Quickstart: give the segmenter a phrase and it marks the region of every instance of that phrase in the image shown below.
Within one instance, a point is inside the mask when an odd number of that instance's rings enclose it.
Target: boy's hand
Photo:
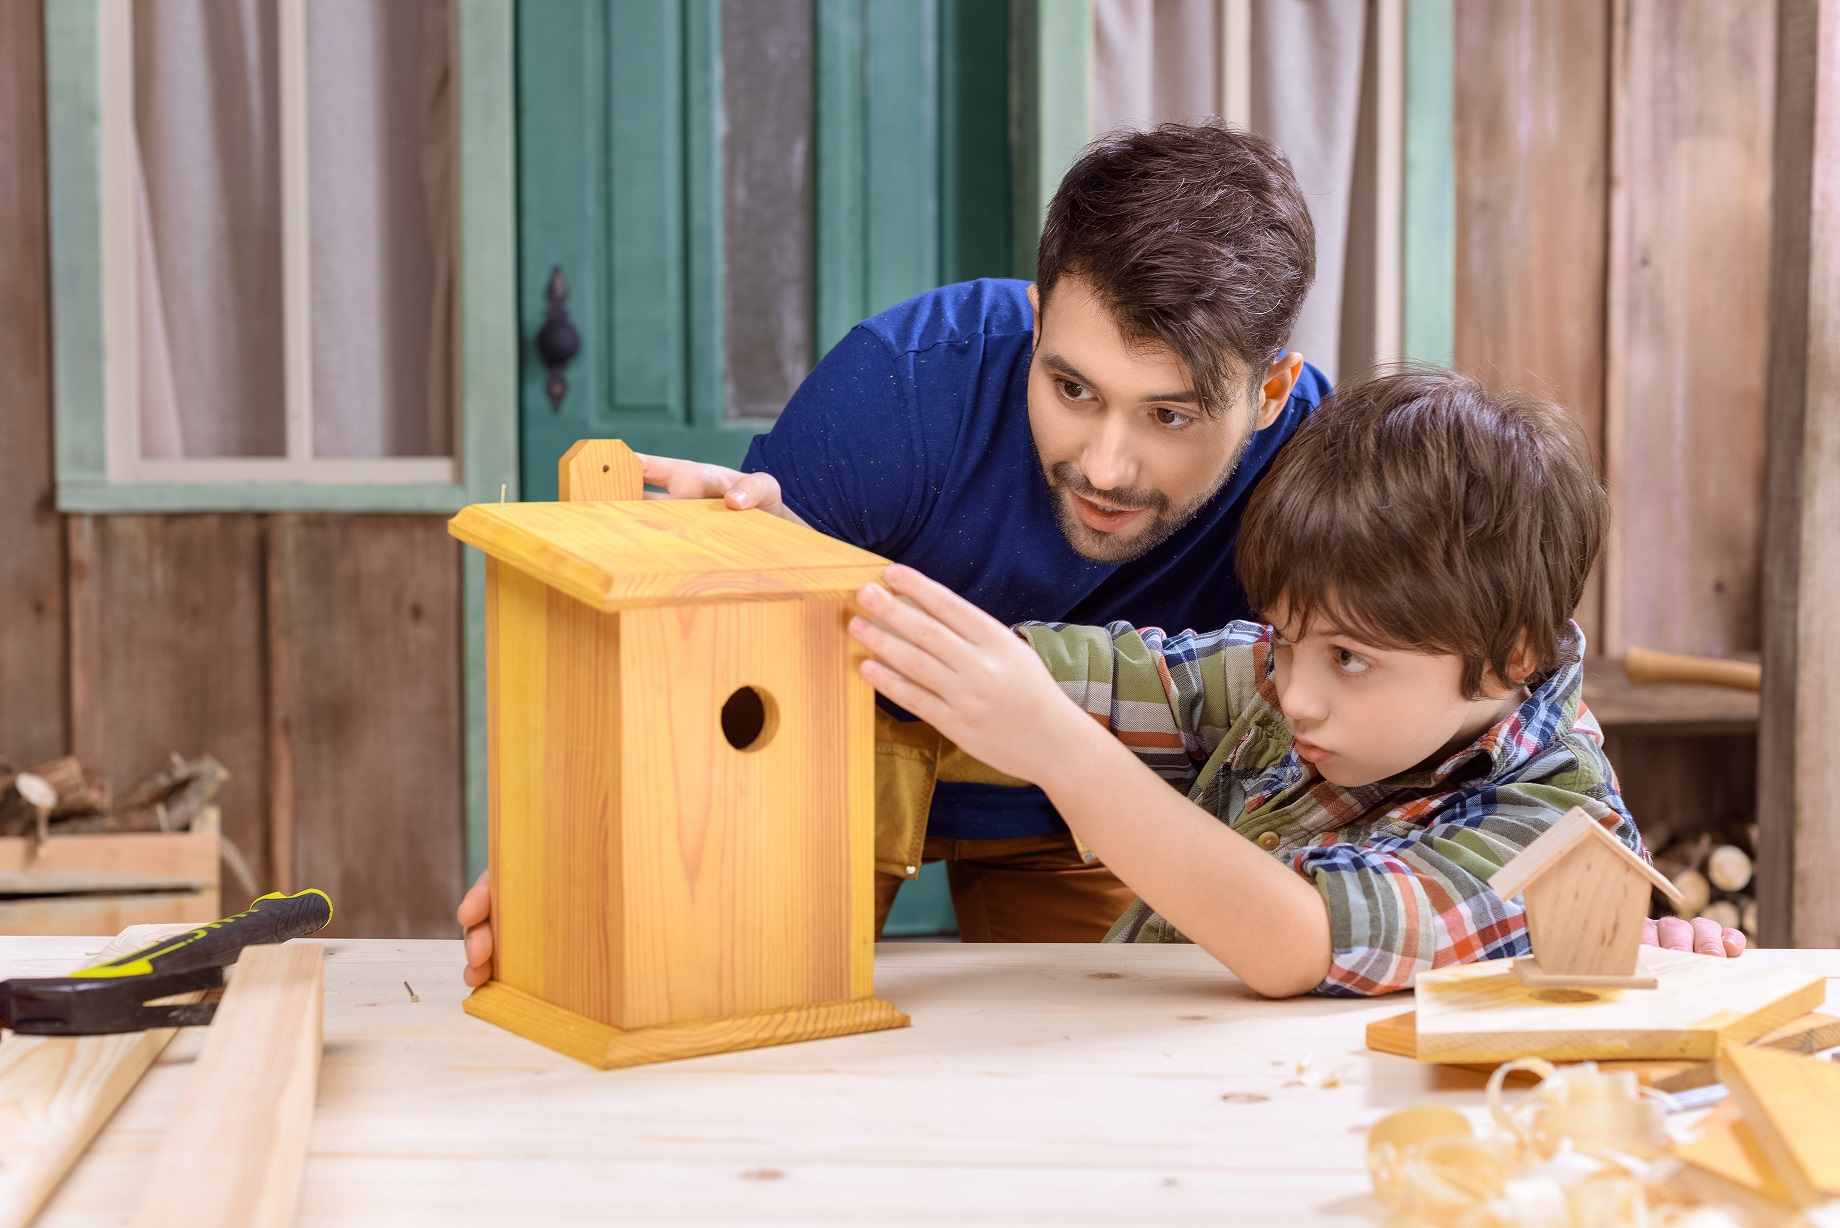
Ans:
[[[478,987],[491,979],[493,934],[489,922],[491,903],[488,872],[483,873],[464,897],[457,910],[457,920],[464,930],[464,949],[466,962],[462,978],[468,987]]]
[[[759,509],[801,525],[804,521],[783,504],[780,485],[774,477],[765,473],[746,474],[721,466],[638,453],[642,466],[642,477],[645,484],[662,488],[663,494],[649,490],[644,496],[649,499],[722,499],[730,509]]]
[[[862,666],[863,675],[877,691],[926,722],[970,754],[1002,772],[1037,784],[1067,752],[1077,731],[1097,728],[1064,694],[1032,647],[1000,622],[916,570],[895,563],[885,570],[883,586],[869,583],[857,591],[857,602],[869,617],[851,619],[850,632],[874,657]]]
[[[1690,921],[1676,917],[1645,920],[1642,944],[1718,957],[1738,957],[1746,948],[1747,940],[1741,931],[1721,926],[1717,920],[1700,915]]]

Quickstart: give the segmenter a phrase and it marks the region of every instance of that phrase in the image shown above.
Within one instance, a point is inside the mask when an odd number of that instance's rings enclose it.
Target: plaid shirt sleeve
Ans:
[[[1502,899],[1486,885],[1490,877],[1575,805],[1584,807],[1634,851],[1642,851],[1639,835],[1607,782],[1584,783],[1577,777],[1594,775],[1587,763],[1558,764],[1560,779],[1526,780],[1465,791],[1440,813],[1419,820],[1409,811],[1383,816],[1360,839],[1343,830],[1327,842],[1292,853],[1291,865],[1316,881],[1330,914],[1333,954],[1330,972],[1314,992],[1331,996],[1374,996],[1410,987],[1421,970],[1530,953],[1522,902]],[[1570,758],[1563,741],[1547,750],[1547,756]]]
[[[1264,668],[1253,660],[1254,647],[1268,643],[1268,630],[1259,624],[1238,621],[1220,630],[1203,634],[1187,631],[1171,636],[1156,628],[1136,628],[1124,621],[1104,627],[1041,623],[1022,623],[1015,630],[1037,650],[1064,691],[1168,783],[1186,793],[1233,725],[1247,709]]]

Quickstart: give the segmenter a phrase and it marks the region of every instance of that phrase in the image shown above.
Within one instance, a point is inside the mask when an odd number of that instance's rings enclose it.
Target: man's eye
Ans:
[[[1158,424],[1167,427],[1180,429],[1192,424],[1193,420],[1192,416],[1166,407],[1158,407],[1154,411]]]
[[[1365,672],[1369,667],[1369,663],[1362,658],[1347,650],[1337,648],[1335,652],[1338,666],[1344,673],[1357,674]]]
[[[1085,386],[1063,379],[1055,381],[1062,396],[1069,400],[1078,401],[1090,399],[1090,394]]]

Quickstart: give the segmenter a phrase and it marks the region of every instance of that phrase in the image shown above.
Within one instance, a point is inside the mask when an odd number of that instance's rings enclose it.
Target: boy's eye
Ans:
[[[1357,674],[1365,672],[1369,667],[1369,663],[1364,659],[1346,649],[1336,648],[1334,652],[1338,668],[1348,674]]]
[[[1061,379],[1056,379],[1055,383],[1061,395],[1066,399],[1072,401],[1083,401],[1092,399],[1090,391],[1084,386],[1069,380]]]
[[[1159,425],[1175,429],[1182,429],[1192,424],[1193,420],[1192,416],[1166,407],[1157,407],[1153,412]]]

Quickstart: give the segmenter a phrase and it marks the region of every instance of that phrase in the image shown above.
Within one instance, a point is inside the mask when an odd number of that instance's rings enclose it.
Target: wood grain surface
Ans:
[[[1572,412],[1595,447],[1603,446],[1604,412],[1609,6],[1606,0],[1559,0],[1537,4],[1503,4],[1488,0],[1456,0],[1453,96],[1456,210],[1455,364],[1493,387],[1524,389],[1551,398]],[[1577,616],[1594,645],[1602,632],[1596,580]]]
[[[464,872],[459,549],[446,535],[439,516],[283,516],[273,517],[270,567],[280,580],[269,588],[286,607],[276,612],[288,625],[280,664],[288,676],[287,710],[281,714],[290,766],[294,885],[327,890],[336,906],[331,933],[364,936],[448,935]]]
[[[540,503],[471,505],[448,523],[452,535],[598,609],[613,610],[692,602],[768,600],[803,594],[845,597],[863,583],[879,576],[887,560],[765,512],[728,510],[719,500],[651,500],[588,504]]]
[[[42,4],[0,5],[0,163],[0,371],[5,372],[5,391],[0,396],[0,755],[19,763],[39,762],[69,749],[63,538],[54,500],[51,394]]]
[[[637,455],[619,439],[583,439],[571,446],[558,461],[558,500],[562,502],[580,502],[642,499],[644,494],[641,463]]]
[[[90,1037],[44,1037],[5,1033],[0,1042],[0,1169],[0,1228],[26,1228],[70,1167],[176,1033],[170,1028]],[[49,968],[9,970],[7,975],[55,976],[147,946],[181,928],[167,925],[128,928],[97,950],[78,955],[81,945],[66,940]]]
[[[323,947],[315,941],[247,947],[238,957],[173,1121],[166,1129],[150,1182],[139,1192],[135,1228],[286,1228],[294,1222],[319,1076],[322,1031]]]
[[[1840,762],[1828,736],[1840,714],[1840,645],[1833,633],[1831,612],[1840,597],[1840,422],[1840,127],[1840,4],[1832,0],[1790,0],[1781,6],[1779,125],[1773,159],[1778,182],[1772,262],[1768,536],[1766,541],[1763,712],[1760,725],[1758,894],[1766,941],[1785,944],[1840,944],[1840,894],[1832,889],[1840,870]]]
[[[898,1223],[1219,1225],[1229,1223],[1342,1226],[1378,1219],[1365,1166],[1365,1130],[1390,1111],[1429,1101],[1481,1114],[1485,1077],[1364,1049],[1364,1026],[1411,1005],[1407,998],[1260,1000],[1196,947],[886,943],[877,952],[875,992],[914,1019],[912,1027],[603,1073],[463,1013],[459,941],[327,943],[324,1062],[298,1221],[302,1227],[423,1224],[454,1228],[511,1223],[598,1225],[608,1222],[860,1225],[866,1211]],[[41,1228],[126,1222],[182,1095],[202,1034],[184,1032],[142,1082],[48,1208]],[[0,939],[0,975],[75,964],[80,942]],[[1760,950],[1739,961],[1840,975],[1840,952]],[[1334,1086],[1308,1086],[1296,1073],[1307,1058],[1312,1071],[1340,1075]]]
[[[1637,969],[1660,980],[1658,988],[1595,991],[1531,988],[1520,983],[1508,961],[1490,961],[1420,974],[1415,993],[1419,1060],[1438,1062],[1505,1061],[1518,1056],[1542,1056],[1554,1061],[1663,1059],[1711,1060],[1728,1045],[1743,1044],[1820,1006],[1826,994],[1821,977],[1744,959],[1723,960],[1645,946]]]
[[[1768,369],[1771,146],[1775,66],[1774,8],[1671,0],[1626,0],[1624,103],[1612,119],[1623,147],[1618,188],[1628,239],[1610,254],[1624,287],[1620,373],[1622,473],[1613,489],[1622,545],[1613,587],[1619,594],[1621,643],[1718,657],[1757,649],[1763,481],[1763,416]]]

